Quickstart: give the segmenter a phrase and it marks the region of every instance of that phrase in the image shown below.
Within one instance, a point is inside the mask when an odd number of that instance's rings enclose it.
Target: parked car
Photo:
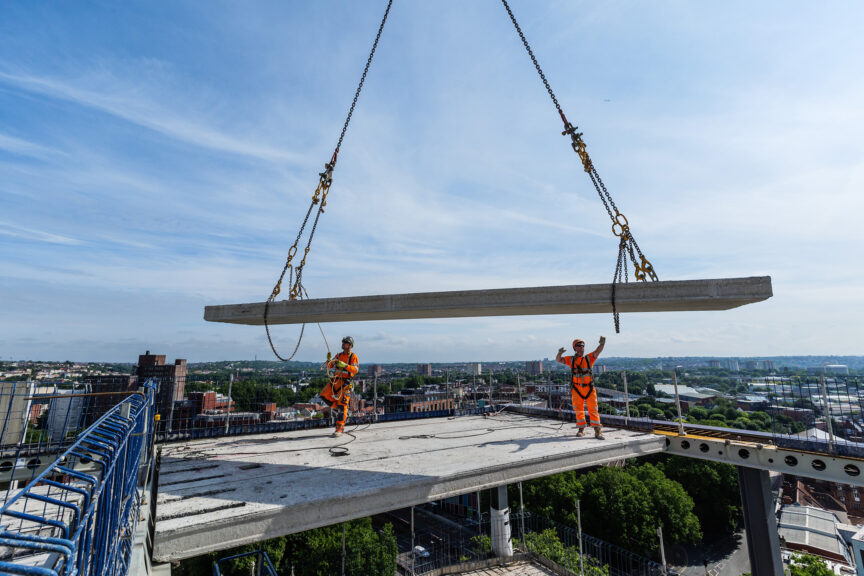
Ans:
[[[426,558],[424,557],[429,557],[430,555],[429,551],[424,548],[423,546],[418,545],[414,547],[414,556],[417,557]]]

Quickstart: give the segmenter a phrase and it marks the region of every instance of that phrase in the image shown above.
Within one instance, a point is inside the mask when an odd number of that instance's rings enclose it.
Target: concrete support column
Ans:
[[[506,558],[513,556],[513,550],[511,538],[511,531],[508,502],[507,485],[490,489],[491,495],[490,518],[490,526],[492,551],[497,557]]]
[[[738,466],[739,483],[752,576],[774,576],[783,574],[783,570],[778,531],[778,527],[768,471],[746,467]]]

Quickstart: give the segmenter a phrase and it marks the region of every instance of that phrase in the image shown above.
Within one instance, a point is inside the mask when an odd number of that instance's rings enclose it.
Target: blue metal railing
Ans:
[[[266,552],[262,550],[255,550],[222,558],[213,563],[213,576],[222,576],[220,565],[226,562],[237,559],[254,556],[256,561],[254,574],[257,576],[277,576],[277,572]]]
[[[144,392],[132,396],[110,409],[90,427],[49,467],[37,476],[23,489],[8,498],[0,509],[0,573],[66,576],[89,575],[119,575],[127,573],[141,498],[138,486],[142,462],[147,466],[152,446],[152,424],[155,387],[146,382]]]
[[[59,452],[73,443],[77,433],[83,431],[94,408],[95,395],[89,385],[58,383],[10,382],[1,382],[0,387],[0,454],[7,456],[17,454]]]

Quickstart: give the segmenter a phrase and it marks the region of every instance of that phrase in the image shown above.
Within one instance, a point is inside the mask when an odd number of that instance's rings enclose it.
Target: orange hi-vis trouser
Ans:
[[[336,422],[336,430],[340,432],[344,431],[345,423],[347,419],[350,396],[352,385],[349,379],[347,382],[340,378],[333,378],[325,387],[319,395],[330,403],[331,407],[335,410]]]
[[[576,423],[578,427],[584,428],[586,424],[585,417],[585,410],[587,406],[590,427],[601,427],[600,416],[599,418],[597,395],[596,389],[589,384],[571,384],[571,399],[576,418]],[[587,398],[582,399],[585,394]],[[578,388],[579,392],[574,388]]]

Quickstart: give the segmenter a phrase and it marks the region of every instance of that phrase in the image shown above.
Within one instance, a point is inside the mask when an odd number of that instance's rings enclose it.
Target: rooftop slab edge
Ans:
[[[447,437],[429,440],[402,440],[399,436],[407,432],[402,426],[370,427],[352,446],[352,456],[334,460],[323,451],[285,451],[274,439],[259,439],[254,459],[261,467],[247,467],[249,456],[236,460],[245,449],[240,438],[219,449],[219,443],[191,442],[188,447],[176,446],[172,449],[171,484],[164,495],[160,493],[154,543],[154,560],[174,561],[207,553],[461,494],[576,469],[663,452],[665,439],[648,434],[609,430],[606,441],[572,440],[573,427],[543,426],[543,417],[532,421],[504,421],[497,423],[480,419],[411,423],[419,432],[438,431]],[[297,448],[322,442],[315,431],[276,435]],[[202,502],[204,507],[187,518],[174,513]],[[481,432],[495,427],[495,436],[484,435],[476,439],[468,430],[476,427]],[[194,462],[221,467],[195,471]],[[318,486],[339,485],[340,490],[320,490]],[[446,460],[428,458],[432,452],[446,456]],[[206,455],[200,451],[204,447],[217,453]],[[467,435],[456,438],[450,428]],[[431,443],[428,448],[415,442]]]
[[[613,284],[596,284],[415,293],[278,301],[271,304],[268,316],[268,324],[293,324],[313,322],[334,322],[529,315],[610,313]],[[726,310],[765,300],[773,296],[770,276],[755,277],[626,283],[615,285],[616,308],[620,312],[653,312]],[[265,302],[206,306],[204,316],[205,321],[263,326]]]

